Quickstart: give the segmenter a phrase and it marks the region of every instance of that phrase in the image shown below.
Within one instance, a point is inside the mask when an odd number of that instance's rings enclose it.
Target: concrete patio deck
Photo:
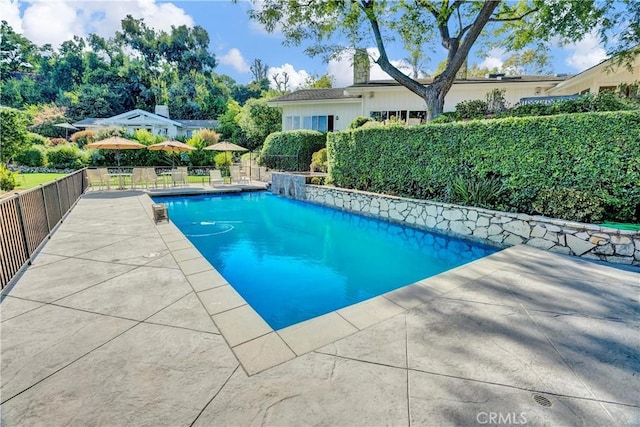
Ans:
[[[276,332],[269,328],[173,225],[153,223],[150,197],[138,191],[103,192],[93,191],[83,197],[18,281],[4,291],[0,307],[1,425],[203,425],[337,425],[341,426],[414,425],[640,425],[640,274],[524,247],[515,247],[384,296]]]

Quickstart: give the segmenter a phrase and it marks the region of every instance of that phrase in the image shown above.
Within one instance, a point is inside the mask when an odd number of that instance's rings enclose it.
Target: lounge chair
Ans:
[[[101,189],[103,185],[108,189],[110,189],[110,177],[106,177],[102,175],[98,169],[87,169],[87,176],[89,184],[91,188],[97,186]]]
[[[145,183],[146,183],[146,172],[144,168],[134,168],[131,177],[131,184],[133,188],[135,188],[137,183],[141,185]]]
[[[158,176],[156,173],[155,168],[151,167],[147,168],[145,168],[146,177],[147,189],[149,185],[149,184],[153,183],[153,184],[157,189],[158,180]]]
[[[225,184],[225,180],[224,179],[221,175],[221,171],[217,169],[213,169],[209,171],[209,184],[215,188],[216,184],[220,185],[224,185]]]
[[[107,168],[97,168],[97,169],[101,176],[101,179],[107,183],[107,186],[110,190],[110,186],[113,181],[114,177],[110,174]]]
[[[243,175],[239,167],[235,166],[236,167],[232,166],[230,168],[231,178],[232,182],[239,183],[239,184],[244,183],[248,184],[250,181],[248,177]]]
[[[172,181],[174,186],[180,183],[184,185],[188,184],[187,183],[187,178],[188,176],[186,172],[182,170],[176,169],[171,171],[171,175]]]

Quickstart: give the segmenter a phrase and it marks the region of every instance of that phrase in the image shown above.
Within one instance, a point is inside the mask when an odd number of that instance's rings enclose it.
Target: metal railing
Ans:
[[[0,201],[0,288],[4,288],[22,268],[26,264],[30,264],[32,256],[43,242],[85,191],[87,187],[87,180],[83,169],[49,183],[4,199]]]

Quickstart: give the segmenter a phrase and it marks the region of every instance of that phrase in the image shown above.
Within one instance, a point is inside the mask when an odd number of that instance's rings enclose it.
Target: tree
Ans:
[[[272,80],[273,80],[276,86],[276,90],[282,94],[289,92],[289,82],[290,78],[288,72],[282,72],[282,74],[278,73],[274,73],[272,76]]]
[[[3,137],[0,141],[0,162],[5,166],[17,155],[29,147],[29,141],[27,129],[29,122],[29,118],[25,113],[15,109],[2,107],[0,110],[0,133]]]
[[[260,0],[260,7],[250,11],[250,16],[263,24],[268,31],[281,30],[285,37],[285,44],[298,45],[308,39],[316,43],[306,49],[308,54],[331,56],[345,47],[329,42],[332,36],[339,35],[348,39],[351,47],[360,46],[373,40],[381,55],[374,61],[396,81],[425,100],[428,120],[442,113],[445,98],[470,51],[483,32],[495,29],[502,45],[522,49],[536,41],[546,41],[556,34],[563,40],[576,40],[595,28],[601,28],[601,34],[615,27],[620,20],[625,20],[628,30],[624,33],[632,40],[640,41],[640,3],[633,0],[621,0],[617,5],[609,1],[597,4],[593,1],[568,1],[522,0],[515,2],[502,2],[498,0],[474,1],[448,0],[366,0],[314,2],[283,2],[279,0]],[[390,62],[387,51],[388,40],[400,38],[411,57],[422,51],[426,43],[437,38],[447,53],[446,67],[426,86],[402,72]],[[636,21],[626,21],[628,16],[619,11],[620,5],[631,11]]]
[[[333,80],[331,76],[327,74],[320,76],[314,74],[308,77],[305,82],[302,86],[302,88],[333,88]]]
[[[257,82],[264,79],[268,79],[268,74],[269,66],[264,63],[259,59],[255,59],[250,67],[251,74],[252,72],[253,80],[251,81]]]
[[[245,147],[253,151],[256,148],[261,146],[268,135],[281,130],[282,117],[282,113],[280,109],[268,106],[266,97],[259,99],[250,99],[242,108],[238,122],[239,125],[246,135]]]

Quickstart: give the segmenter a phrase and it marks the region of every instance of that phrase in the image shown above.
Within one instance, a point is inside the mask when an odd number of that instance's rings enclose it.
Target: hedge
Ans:
[[[326,134],[317,131],[309,130],[292,130],[294,131],[277,132],[271,133],[266,139],[260,154],[257,160],[258,164],[265,166],[271,169],[291,171],[308,171],[312,160],[312,154],[326,146]]]
[[[453,202],[451,188],[456,179],[500,181],[503,187],[499,198],[486,207],[508,211],[559,216],[566,219],[577,219],[572,212],[583,210],[585,205],[593,214],[589,217],[580,216],[581,220],[597,221],[602,219],[625,222],[640,221],[640,110],[622,112],[588,113],[539,117],[510,118],[459,123],[431,124],[415,127],[387,127],[350,130],[329,134],[327,143],[329,162],[329,180],[336,186],[418,198]]]
[[[33,167],[43,167],[47,165],[47,152],[45,146],[33,144],[29,149],[25,150],[18,154],[14,160],[18,164]]]

